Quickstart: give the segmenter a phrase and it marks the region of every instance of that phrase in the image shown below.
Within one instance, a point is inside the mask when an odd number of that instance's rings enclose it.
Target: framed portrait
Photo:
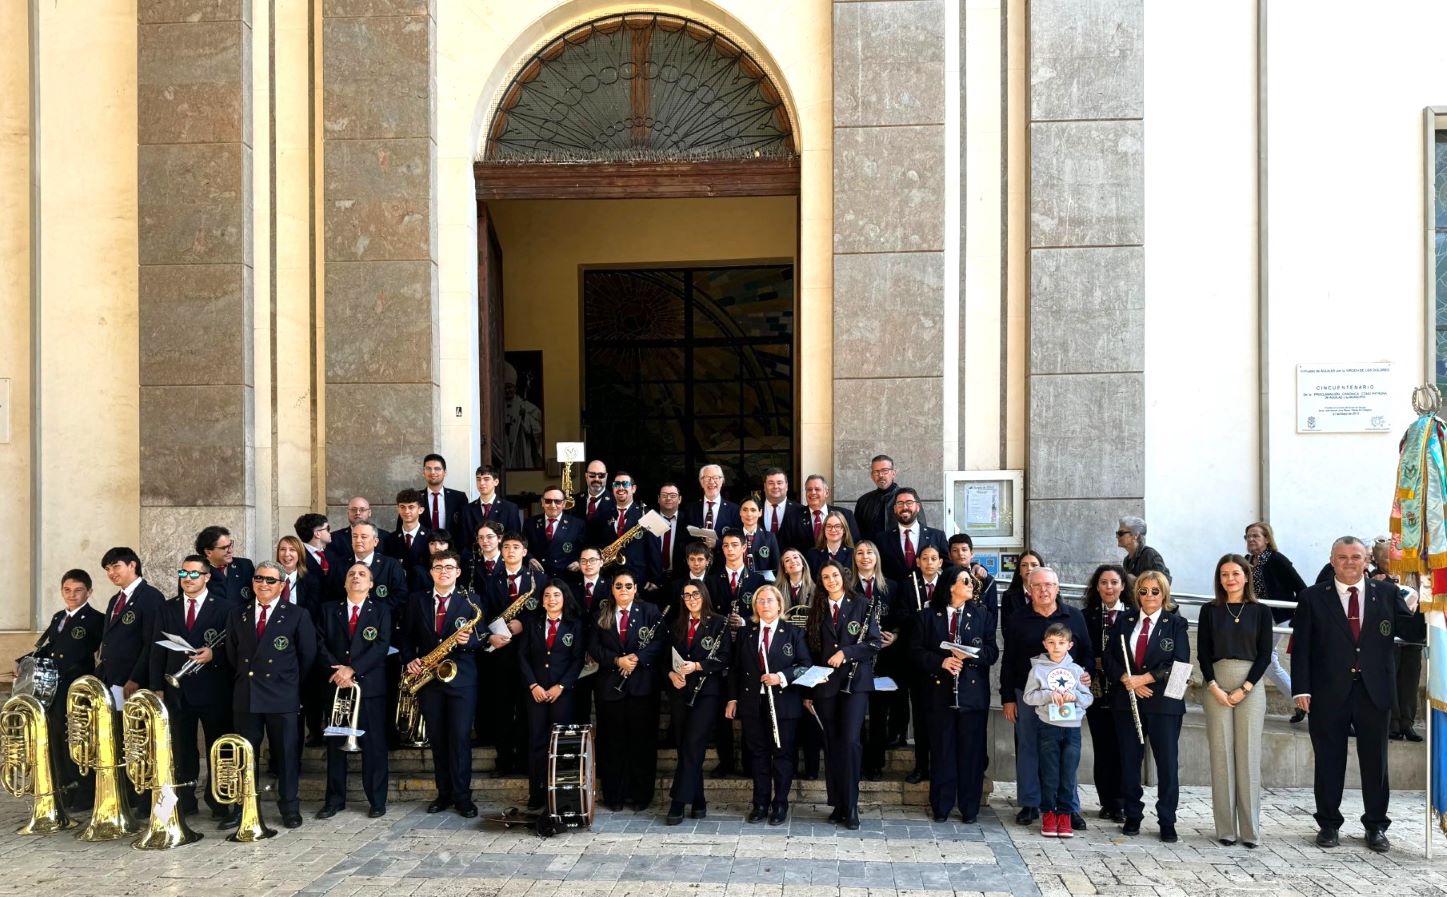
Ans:
[[[503,370],[503,462],[510,471],[543,470],[545,458],[543,420],[544,397],[543,380],[543,352],[539,350],[505,351]]]

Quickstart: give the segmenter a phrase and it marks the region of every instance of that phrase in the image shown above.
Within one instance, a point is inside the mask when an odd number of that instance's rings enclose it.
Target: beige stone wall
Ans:
[[[544,349],[544,431],[547,444],[578,439],[582,395],[580,268],[591,265],[638,264],[685,264],[795,259],[796,205],[792,197],[680,200],[558,201],[508,201],[488,203],[503,251],[505,311],[505,347],[509,350]],[[555,482],[539,473],[510,473],[508,487],[515,491],[538,490]],[[646,491],[658,484],[643,484]]]

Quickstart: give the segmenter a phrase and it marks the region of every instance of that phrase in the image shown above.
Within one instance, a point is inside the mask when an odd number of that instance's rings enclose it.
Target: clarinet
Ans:
[[[878,614],[878,588],[873,591],[869,604],[866,609],[865,622],[866,630],[854,644],[859,643],[867,633],[867,627],[871,619]],[[852,685],[860,660],[853,660],[851,664],[846,684],[842,691],[846,694],[852,694]]]
[[[705,670],[701,674],[692,693],[686,702],[686,706],[692,708],[704,685],[712,672]],[[722,640],[722,629],[711,637],[715,640],[706,658],[706,662],[713,662],[716,658],[716,652]]]

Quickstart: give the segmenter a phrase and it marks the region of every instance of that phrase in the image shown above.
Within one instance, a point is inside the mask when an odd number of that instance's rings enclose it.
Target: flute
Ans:
[[[1138,708],[1138,700],[1134,690],[1127,688],[1132,715],[1139,744],[1144,744],[1144,736]],[[1122,653],[1125,668],[1128,676],[1134,675],[1131,669],[1127,638],[1123,633],[1121,637]]]
[[[776,749],[781,748],[781,740],[778,725],[778,721],[773,690],[772,686],[763,683],[761,678],[761,691],[766,694],[768,707],[772,729],[773,741]],[[760,652],[764,677],[770,675],[767,658],[767,652]]]

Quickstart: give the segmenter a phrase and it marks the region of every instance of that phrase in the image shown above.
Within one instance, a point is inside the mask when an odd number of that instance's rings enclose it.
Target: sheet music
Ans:
[[[682,673],[682,667],[687,663],[679,653],[676,648],[671,648],[672,662],[672,671],[676,673]]]
[[[835,669],[827,666],[813,666],[803,674],[788,684],[803,687],[814,687],[826,681]]]
[[[1172,666],[1164,692],[1165,696],[1172,699],[1180,699],[1184,697],[1192,670],[1192,665],[1188,662],[1175,661]]]
[[[166,649],[179,652],[188,653],[198,650],[185,639],[177,635],[163,631],[164,639],[155,640],[155,644]]]

